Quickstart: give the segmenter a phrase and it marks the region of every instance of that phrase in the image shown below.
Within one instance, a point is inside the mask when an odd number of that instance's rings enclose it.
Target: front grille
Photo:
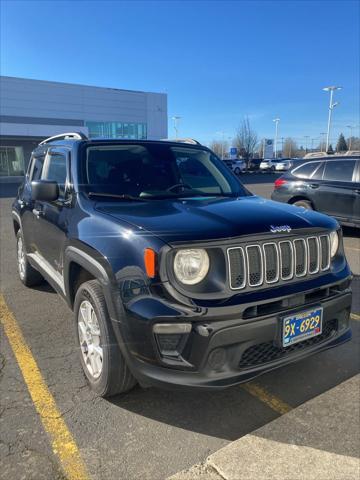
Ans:
[[[237,246],[228,249],[228,259],[230,283],[230,288],[234,290],[259,287],[285,281],[295,281],[300,278],[307,277],[328,270],[330,266],[330,247],[329,234],[307,236],[303,238],[297,238]]]
[[[239,367],[243,369],[252,367],[268,363],[290,355],[294,352],[300,351],[322,342],[331,337],[337,329],[337,320],[333,319],[325,323],[323,327],[323,331],[321,334],[304,341],[291,345],[285,348],[275,345],[272,341],[251,346],[243,354],[239,363]]]

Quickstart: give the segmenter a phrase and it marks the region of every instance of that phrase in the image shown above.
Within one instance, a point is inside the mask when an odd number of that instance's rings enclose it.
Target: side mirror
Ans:
[[[41,180],[39,181],[35,181],[31,182],[32,196],[32,200],[47,201],[53,201],[59,198],[59,187],[56,181]]]

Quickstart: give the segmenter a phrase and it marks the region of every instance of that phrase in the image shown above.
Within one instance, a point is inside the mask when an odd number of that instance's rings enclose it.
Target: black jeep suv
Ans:
[[[343,250],[341,229],[335,220],[316,212],[263,199],[251,194],[213,152],[194,141],[89,140],[82,134],[73,133],[50,138],[42,142],[33,152],[25,180],[13,205],[13,220],[17,241],[18,271],[23,284],[30,286],[46,279],[65,299],[75,314],[76,335],[83,369],[93,389],[104,397],[129,390],[137,381],[142,385],[207,387],[222,388],[247,380],[259,374],[350,340],[351,275]]]

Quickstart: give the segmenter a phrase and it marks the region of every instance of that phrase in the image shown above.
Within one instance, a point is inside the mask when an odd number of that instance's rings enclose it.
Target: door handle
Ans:
[[[315,189],[319,187],[319,185],[317,184],[312,183],[311,185],[310,183],[310,188]]]
[[[33,213],[36,217],[37,218],[39,219],[41,215],[42,216],[44,215],[44,212],[41,210],[34,208],[32,211]]]

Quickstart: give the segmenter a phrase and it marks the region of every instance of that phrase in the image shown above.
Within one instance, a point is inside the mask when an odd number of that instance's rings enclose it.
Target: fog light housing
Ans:
[[[162,356],[176,358],[180,357],[186,343],[187,339],[193,325],[184,323],[178,324],[160,324],[162,323],[154,325],[153,329],[159,350]]]

